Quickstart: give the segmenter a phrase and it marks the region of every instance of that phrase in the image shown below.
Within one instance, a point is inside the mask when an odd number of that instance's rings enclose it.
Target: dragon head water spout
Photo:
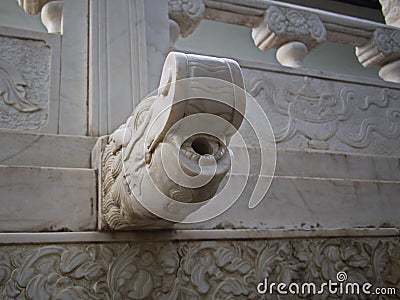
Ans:
[[[246,98],[243,88],[243,80],[240,68],[234,60],[171,52],[165,62],[157,95],[146,98],[138,105],[126,123],[104,140],[101,149],[100,181],[101,185],[100,210],[100,227],[116,230],[143,227],[158,227],[171,221],[179,222],[215,195],[223,179],[231,167],[231,159],[228,147],[230,138],[241,125],[245,108]],[[189,204],[182,207],[182,203]]]

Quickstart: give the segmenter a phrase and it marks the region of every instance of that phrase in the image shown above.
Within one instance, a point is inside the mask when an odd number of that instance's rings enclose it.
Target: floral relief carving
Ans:
[[[256,285],[267,277],[270,282],[311,282],[318,284],[335,279],[338,272],[342,271],[348,273],[348,281],[361,283],[369,282],[376,287],[393,287],[400,288],[400,250],[398,238],[339,238],[278,240],[173,242],[100,244],[90,245],[79,244],[73,245],[43,246],[37,245],[3,246],[0,253],[0,292],[2,299],[211,299],[255,299],[261,297],[257,294]]]
[[[361,64],[365,67],[376,65],[384,65],[399,59],[400,57],[400,34],[399,30],[386,28],[377,28],[374,32],[373,36],[369,42],[362,46],[356,47],[356,54]]]
[[[317,15],[301,11],[275,6],[270,6],[266,11],[262,22],[258,26],[253,29],[253,38],[258,46],[263,50],[280,47],[282,45],[288,42],[296,41],[304,43],[309,50],[326,41],[326,30],[323,24]]]
[[[180,30],[180,34],[182,37],[186,37],[192,33],[200,22],[202,20],[205,9],[205,6],[202,0],[168,0],[169,14],[169,18],[178,24]]]
[[[394,53],[399,53],[400,51],[400,32],[397,30],[381,28],[379,28],[375,30],[374,35],[375,42],[379,51],[383,53],[385,55],[390,55]]]
[[[13,107],[20,112],[24,112],[28,113],[37,111],[42,109],[40,107],[26,99],[26,93],[25,88],[27,84],[26,83],[17,69],[5,63],[0,61],[0,99],[6,104]]]
[[[47,40],[28,38],[21,38],[4,35],[0,37],[0,109],[2,112],[0,115],[0,128],[8,130],[37,130],[49,124],[50,94],[52,89],[50,89],[50,77],[53,71],[51,64],[51,58],[52,48]]]
[[[302,85],[298,88],[276,88],[270,79],[256,77],[247,84],[250,94],[265,103],[270,116],[274,114],[280,116],[280,121],[272,124],[277,143],[284,143],[299,135],[304,136],[308,141],[308,147],[319,149],[330,149],[334,139],[352,148],[367,148],[379,136],[387,140],[396,140],[400,135],[400,108],[398,104],[400,93],[390,89],[381,89],[371,95],[366,95],[358,90],[353,90],[349,87],[344,85],[335,89],[315,79],[305,77]]]

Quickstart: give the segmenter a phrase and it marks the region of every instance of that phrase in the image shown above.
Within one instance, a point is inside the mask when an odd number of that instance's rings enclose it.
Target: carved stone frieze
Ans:
[[[205,6],[202,0],[168,0],[168,7],[170,22],[171,38],[174,43],[178,38],[180,36],[184,38],[191,34],[195,29],[202,19],[205,10]]]
[[[5,129],[38,129],[46,124],[48,117],[50,74],[50,68],[51,48],[43,41],[17,38],[2,36],[0,39],[0,109],[2,112],[0,115],[0,128]]]
[[[349,283],[371,283],[373,287],[394,287],[398,290],[400,286],[400,244],[398,238],[383,237],[379,238],[335,238],[305,239],[212,241],[184,242],[121,243],[105,244],[13,245],[0,247],[0,294],[3,299],[231,299],[258,299],[257,284],[268,278],[269,282],[301,283],[307,282],[319,285],[329,280],[336,281],[337,272],[345,272]],[[332,294],[330,299],[338,299],[342,296]],[[320,299],[321,295],[315,295],[312,299]]]
[[[289,8],[274,6],[270,6],[265,12],[264,17],[258,25],[253,28],[252,35],[254,42],[261,50],[265,51],[274,48],[278,49],[277,57],[279,62],[284,65],[292,67],[297,67],[301,66],[303,60],[307,53],[320,44],[326,42],[326,30],[324,25],[316,14],[306,12]]]
[[[316,78],[282,74],[271,76],[266,72],[245,70],[246,88],[260,103],[267,113],[273,128],[278,148],[303,148],[326,149],[340,151],[398,155],[400,131],[400,91],[393,89],[330,81]]]

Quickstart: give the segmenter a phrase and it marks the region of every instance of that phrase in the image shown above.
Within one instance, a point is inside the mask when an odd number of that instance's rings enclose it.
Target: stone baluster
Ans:
[[[41,18],[42,22],[48,31],[49,33],[62,34],[63,32],[63,21],[62,23],[63,15],[63,1],[51,1],[53,2],[49,2],[43,6],[41,13]]]
[[[18,3],[20,7],[22,7],[27,14],[31,15],[35,15],[41,12],[41,10],[44,5],[53,0],[17,0]]]
[[[261,50],[266,51],[273,48],[277,49],[276,57],[279,63],[285,66],[296,68],[302,67],[304,58],[313,49],[326,41],[326,30],[324,25],[316,14],[306,12],[283,7],[271,6],[265,12],[264,16],[259,24],[253,28],[252,35],[254,42]]]
[[[380,66],[379,76],[386,81],[396,82],[400,82],[400,31],[395,29],[385,28],[377,28],[374,32],[373,36],[370,41],[362,46],[356,47],[356,54],[360,63],[365,67],[368,67],[376,65]]]
[[[18,4],[22,7],[27,14],[31,15],[35,15],[41,12],[41,18],[43,25],[47,28],[48,33],[61,34],[63,33],[63,1],[43,0],[17,0]]]
[[[168,7],[170,22],[170,41],[172,46],[180,36],[184,38],[191,34],[199,24],[203,17],[205,9],[205,6],[202,0],[184,1],[186,0],[168,0]]]

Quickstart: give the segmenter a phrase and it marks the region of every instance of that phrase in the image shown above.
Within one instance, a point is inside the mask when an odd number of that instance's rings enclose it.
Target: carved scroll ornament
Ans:
[[[181,220],[200,207],[215,194],[221,181],[230,168],[230,156],[227,147],[230,137],[241,124],[245,105],[245,95],[236,87],[243,87],[242,75],[238,64],[231,60],[172,52],[168,56],[165,63],[157,95],[147,98],[140,103],[126,123],[109,137],[102,152],[101,180],[102,187],[101,209],[102,219],[110,229],[127,229],[142,225],[157,224],[162,218],[176,221]],[[180,203],[192,204],[181,208]]]
[[[302,67],[304,57],[313,49],[326,41],[326,30],[324,25],[316,14],[285,8],[274,6],[270,6],[265,12],[264,17],[260,23],[253,28],[252,35],[254,42],[261,50],[266,51],[273,48],[277,49],[277,59],[282,65],[292,67]]]
[[[198,25],[202,19],[205,11],[205,6],[202,0],[168,0],[168,9],[170,21],[170,29],[172,42],[175,42],[179,37],[179,36],[184,38],[191,34],[195,29]]]
[[[25,90],[26,84],[21,75],[17,69],[5,63],[0,61],[0,98],[4,103],[13,107],[20,112],[28,113],[37,111],[41,109],[40,107],[26,99],[26,94]]]

